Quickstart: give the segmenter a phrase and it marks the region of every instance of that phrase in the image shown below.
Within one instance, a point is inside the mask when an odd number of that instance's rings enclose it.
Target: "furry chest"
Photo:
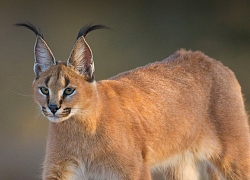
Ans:
[[[107,165],[101,163],[97,164],[89,163],[91,162],[87,162],[85,163],[81,163],[79,167],[74,170],[74,172],[75,172],[73,177],[72,180],[80,180],[84,179],[89,180],[115,180],[119,179],[118,175],[113,171],[112,172],[111,168],[107,167]]]

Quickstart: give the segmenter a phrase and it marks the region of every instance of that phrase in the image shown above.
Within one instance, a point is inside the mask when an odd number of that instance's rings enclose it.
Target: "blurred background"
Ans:
[[[96,69],[95,75],[97,80],[105,79],[121,72],[152,62],[162,60],[181,48],[189,50],[200,50],[209,56],[222,62],[234,71],[241,85],[248,111],[250,103],[250,0],[231,0],[223,1],[213,0],[193,1],[189,0],[183,1],[177,0],[173,1],[163,0],[147,1],[143,0],[110,1],[87,1],[83,0],[79,1],[23,0],[24,1],[10,0],[6,1],[0,0],[0,84],[2,91],[0,97],[1,106],[0,111],[0,180],[31,180],[40,179],[42,161],[44,156],[48,122],[39,113],[32,97],[31,85],[34,78],[33,69],[33,48],[35,41],[35,36],[31,31],[21,28],[14,27],[13,23],[30,21],[41,29],[48,44],[52,50],[57,60],[65,61],[68,57],[76,38],[79,29],[84,25],[90,22],[104,24],[112,28],[112,30],[101,30],[95,31],[88,35],[87,40],[93,51]],[[161,179],[159,175],[156,179]]]

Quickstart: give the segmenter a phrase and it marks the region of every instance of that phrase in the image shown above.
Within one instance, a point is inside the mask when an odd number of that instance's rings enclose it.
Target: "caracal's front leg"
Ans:
[[[76,171],[79,167],[79,165],[76,161],[72,160],[64,160],[66,161],[61,161],[57,163],[45,163],[43,173],[43,180],[67,180],[71,179],[76,175]]]

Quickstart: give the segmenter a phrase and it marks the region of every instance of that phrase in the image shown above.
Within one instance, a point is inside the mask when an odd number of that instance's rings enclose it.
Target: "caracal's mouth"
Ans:
[[[70,117],[72,116],[71,108],[58,109],[56,112],[52,113],[50,110],[50,109],[43,107],[42,106],[42,111],[45,117],[47,117],[49,121],[54,122],[61,122],[66,120]]]

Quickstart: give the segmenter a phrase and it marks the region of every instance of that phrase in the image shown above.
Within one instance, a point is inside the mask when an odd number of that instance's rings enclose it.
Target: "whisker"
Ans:
[[[25,94],[28,94],[20,87],[22,86],[18,85],[19,89]]]
[[[45,119],[45,118],[41,111],[40,107],[37,107],[37,111],[35,113],[35,121],[44,121]]]
[[[33,95],[23,94],[13,91],[11,91],[11,92],[24,97],[33,97]]]
[[[79,110],[86,110],[82,108],[71,108],[72,110],[76,110],[74,109]]]
[[[27,94],[18,84],[18,86],[21,91],[21,93],[13,91],[11,91],[11,92],[24,97],[33,97],[33,95],[31,95]]]

